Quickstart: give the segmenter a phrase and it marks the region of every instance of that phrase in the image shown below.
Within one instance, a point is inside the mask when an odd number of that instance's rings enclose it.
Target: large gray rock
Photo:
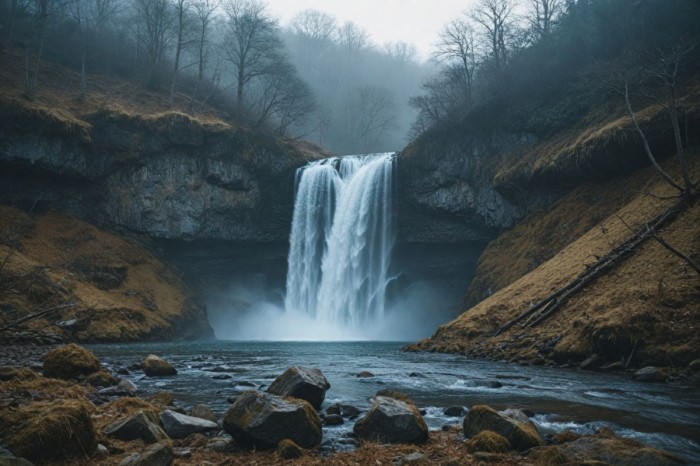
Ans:
[[[314,408],[319,409],[324,401],[326,391],[330,388],[330,384],[320,370],[315,368],[293,367],[288,369],[274,380],[268,389],[268,392],[280,396],[288,396],[305,400],[309,402]]]
[[[177,371],[170,363],[155,355],[151,354],[144,359],[142,363],[142,369],[147,376],[151,377],[176,375]]]
[[[412,403],[394,398],[382,396],[376,396],[372,405],[367,414],[355,423],[353,430],[358,437],[367,440],[391,443],[412,443],[419,444],[428,441],[428,427],[416,407]]]
[[[169,439],[168,435],[164,432],[162,428],[151,420],[144,412],[140,411],[127,418],[119,420],[109,425],[103,432],[107,435],[128,441],[133,440],[140,439],[147,443],[153,443]]]
[[[218,424],[218,420],[216,416],[208,405],[204,404],[198,404],[193,407],[188,413],[188,415],[202,419],[208,420]]]
[[[217,430],[219,427],[217,423],[197,417],[189,416],[169,410],[166,410],[161,413],[160,418],[164,431],[172,438],[185,438],[194,433],[199,433]]]
[[[168,442],[163,441],[153,444],[141,453],[134,453],[123,460],[120,464],[120,466],[168,466],[172,464],[174,460],[174,454],[172,448]]]
[[[240,395],[224,416],[223,423],[224,430],[241,443],[259,448],[275,448],[283,439],[289,439],[303,448],[311,448],[319,445],[322,439],[321,419],[311,405],[306,401],[299,399],[279,397],[268,393],[256,391],[247,391]]]
[[[542,445],[542,440],[534,424],[528,420],[524,414],[516,416],[521,419],[516,419],[503,414],[485,405],[476,405],[469,410],[466,415],[463,422],[464,433],[467,438],[472,437],[483,431],[492,431],[506,438],[514,449],[521,451]]]

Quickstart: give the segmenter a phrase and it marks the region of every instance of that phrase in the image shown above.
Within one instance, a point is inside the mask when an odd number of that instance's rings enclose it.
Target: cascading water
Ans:
[[[393,153],[372,155],[337,157],[314,162],[298,170],[295,202],[289,253],[285,305],[287,312],[302,312],[317,321],[358,327],[380,322],[384,314],[390,257],[394,242],[393,190],[392,177],[394,158]]]

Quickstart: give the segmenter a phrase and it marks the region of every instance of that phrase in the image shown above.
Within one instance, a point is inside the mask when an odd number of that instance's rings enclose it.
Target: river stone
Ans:
[[[94,387],[111,387],[117,385],[119,382],[119,380],[109,372],[105,370],[99,370],[89,375],[85,378],[84,382]]]
[[[142,452],[133,454],[124,459],[120,464],[120,466],[168,466],[172,464],[174,460],[174,454],[171,445],[166,441],[162,441],[152,445]]]
[[[293,441],[289,439],[282,439],[277,446],[276,453],[283,459],[288,460],[298,458],[303,456],[303,449],[300,447]]]
[[[160,418],[164,431],[172,438],[185,438],[191,434],[216,430],[219,428],[218,423],[196,417],[190,416],[178,413],[171,410],[166,410],[161,413]]]
[[[397,460],[393,461],[395,466],[402,466],[422,464],[429,464],[430,460],[428,456],[423,453],[419,452],[415,452],[402,457]]]
[[[443,410],[443,414],[450,417],[460,417],[464,414],[465,410],[462,406],[451,406],[449,407],[448,407]]]
[[[483,431],[487,430],[492,431],[506,438],[510,443],[513,448],[519,451],[523,451],[542,444],[542,440],[534,424],[530,421],[525,422],[510,417],[500,413],[485,405],[477,405],[467,412],[463,422],[463,429],[466,437],[472,437]]]
[[[64,379],[68,379],[77,378],[91,374],[100,370],[101,368],[99,360],[89,351],[73,343],[49,351],[44,358],[43,367],[43,376]]]
[[[253,390],[242,393],[225,414],[223,421],[223,429],[241,443],[259,448],[274,448],[281,440],[290,439],[303,448],[312,448],[320,444],[322,437],[321,420],[317,413],[309,403],[301,399],[285,398],[268,393]]]
[[[684,460],[665,451],[647,446],[634,440],[614,437],[607,437],[587,436],[566,444],[559,445],[560,449],[566,457],[573,461],[597,461],[616,466],[671,466],[687,464]]]
[[[148,377],[166,376],[177,375],[177,370],[172,365],[156,355],[151,354],[144,359],[141,365],[143,371]]]
[[[372,372],[366,371],[360,371],[356,376],[356,377],[361,378],[369,378],[374,377],[374,374]]]
[[[197,404],[189,411],[188,415],[213,422],[218,423],[217,417],[216,416],[208,405],[204,404]]]
[[[367,414],[355,423],[353,431],[360,439],[390,443],[411,443],[420,444],[428,441],[428,427],[414,404],[397,399],[383,396],[376,396],[370,409]]]
[[[343,417],[338,414],[328,414],[324,419],[324,424],[329,426],[342,425],[344,422]]]
[[[152,421],[142,410],[127,418],[119,420],[109,425],[104,431],[106,435],[115,437],[127,441],[140,439],[147,443],[154,443],[163,440],[168,440],[168,436],[161,427]]]
[[[281,375],[275,379],[269,387],[267,391],[273,395],[293,397],[308,401],[315,409],[320,409],[325,397],[326,391],[330,388],[330,384],[320,370],[315,368],[293,367],[288,369]]]
[[[134,383],[127,379],[122,379],[117,385],[117,389],[124,392],[131,393],[136,393],[138,390],[138,388]]]

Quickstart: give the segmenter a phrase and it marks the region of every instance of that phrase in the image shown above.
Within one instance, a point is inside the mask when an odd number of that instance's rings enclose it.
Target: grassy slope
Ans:
[[[28,328],[40,334],[52,333],[85,341],[126,341],[144,338],[171,338],[187,332],[187,326],[194,326],[191,333],[195,336],[207,332],[205,310],[193,300],[185,285],[175,272],[140,247],[74,218],[55,212],[30,216],[12,208],[0,206],[0,262],[5,264],[0,270],[0,304],[5,322],[27,315],[33,310],[48,309],[55,306],[71,304],[55,313],[28,323]],[[79,319],[73,331],[67,333],[50,323],[70,319]]]
[[[683,367],[700,356],[700,307],[700,280],[693,270],[654,241],[645,243],[638,252],[567,302],[559,312],[536,328],[525,330],[517,326],[495,338],[490,337],[497,328],[526,309],[529,305],[572,280],[599,256],[604,255],[631,235],[628,226],[641,226],[673,201],[659,200],[646,194],[668,195],[672,193],[650,169],[643,169],[622,180],[580,188],[559,202],[544,215],[534,214],[490,245],[480,265],[503,283],[516,280],[439,329],[432,338],[418,343],[414,348],[424,350],[458,352],[509,360],[534,359],[538,358],[538,347],[555,338],[561,338],[551,356],[558,362],[578,362],[595,353],[612,362],[628,357],[636,343],[637,347],[633,361],[634,366],[652,365]],[[696,259],[700,256],[700,205],[696,204],[664,230],[663,237]],[[539,243],[552,257],[527,274],[532,254],[537,254]],[[566,246],[568,239],[582,229],[588,231]],[[505,277],[498,277],[498,271],[511,270]],[[591,228],[576,226],[580,221],[584,225],[596,224]],[[695,152],[692,157],[697,162],[699,154]]]

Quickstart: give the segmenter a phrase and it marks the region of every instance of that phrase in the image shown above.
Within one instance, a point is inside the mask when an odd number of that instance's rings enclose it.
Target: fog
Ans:
[[[214,330],[216,338],[226,340],[311,341],[413,341],[430,336],[436,327],[454,316],[454,304],[445,290],[436,285],[423,282],[414,282],[403,289],[394,300],[389,301],[384,318],[369,322],[360,327],[350,327],[344,324],[335,324],[314,319],[303,311],[285,311],[283,303],[283,289],[271,289],[263,276],[256,275],[232,284],[226,290],[209,294],[205,301],[211,326]]]

